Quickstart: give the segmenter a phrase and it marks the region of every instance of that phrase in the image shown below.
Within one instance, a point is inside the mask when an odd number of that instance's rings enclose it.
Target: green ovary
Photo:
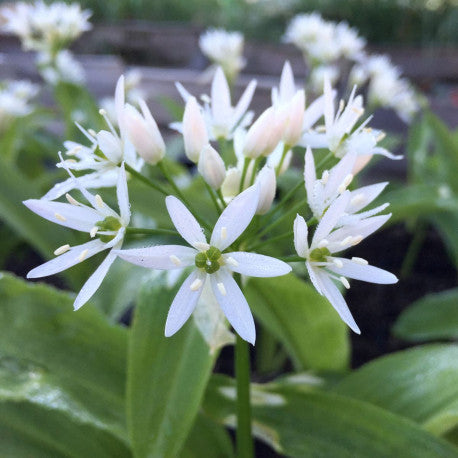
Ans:
[[[117,218],[112,216],[108,216],[103,220],[96,223],[96,225],[99,229],[99,231],[106,232],[110,231],[117,232],[121,227],[121,223]],[[106,243],[112,240],[116,235],[99,235],[99,238],[102,242]]]
[[[310,261],[317,262],[327,262],[327,257],[331,254],[328,248],[315,248],[310,254]]]
[[[222,263],[221,255],[221,251],[214,247],[210,247],[207,251],[198,253],[195,258],[195,264],[197,268],[203,269],[206,273],[210,274],[214,273],[218,271]]]

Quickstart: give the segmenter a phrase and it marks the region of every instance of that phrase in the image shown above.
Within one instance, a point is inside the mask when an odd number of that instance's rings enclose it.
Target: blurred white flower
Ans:
[[[336,284],[340,283],[349,288],[348,278],[381,284],[392,284],[399,280],[391,273],[368,264],[366,260],[354,257],[350,259],[334,256],[334,254],[356,245],[383,225],[391,215],[383,215],[367,218],[355,224],[345,226],[335,229],[338,222],[347,208],[351,198],[350,192],[346,191],[332,203],[317,226],[310,245],[308,241],[308,228],[304,218],[298,215],[294,223],[294,240],[295,248],[299,256],[306,259],[305,263],[312,283],[319,294],[324,295],[339,314],[343,321],[356,333],[361,333],[346,303]]]
[[[223,183],[226,175],[226,171],[224,162],[218,152],[208,143],[201,151],[198,163],[198,170],[201,175],[207,184],[215,190],[219,190]]]
[[[350,27],[345,21],[338,23],[335,27],[335,42],[339,49],[341,56],[351,60],[357,60],[362,58],[365,45],[366,47],[366,40],[359,35],[357,29]]]
[[[241,70],[245,65],[245,60],[243,57],[244,38],[242,33],[234,31],[227,31],[223,29],[209,29],[202,34],[199,39],[199,46],[204,55],[212,62],[222,68],[227,78],[232,81],[236,78]]]
[[[182,132],[183,136],[185,153],[189,160],[195,163],[199,162],[199,157],[202,150],[209,142],[207,129],[201,108],[194,97],[189,97],[186,103],[183,117],[182,128]]]
[[[318,94],[322,92],[324,85],[325,79],[328,78],[332,85],[336,83],[340,76],[340,72],[338,67],[334,65],[320,65],[311,69],[308,82],[309,82],[311,91]]]
[[[80,63],[76,60],[71,52],[67,50],[62,50],[53,55],[47,52],[40,52],[37,56],[37,65],[44,80],[51,85],[55,85],[60,82],[67,82],[80,85],[84,83],[85,79],[84,70]]]

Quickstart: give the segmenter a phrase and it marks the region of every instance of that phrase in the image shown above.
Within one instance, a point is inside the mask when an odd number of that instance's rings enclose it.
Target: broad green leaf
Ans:
[[[105,458],[126,458],[132,455],[126,446],[110,434],[87,425],[71,421],[64,413],[50,410],[25,402],[0,402],[0,456],[11,458],[17,457],[21,458],[25,457],[42,458],[86,458],[90,457]]]
[[[286,276],[279,277],[272,281],[268,279],[250,279],[244,291],[248,301],[255,315],[266,328],[277,338],[281,341],[290,355],[296,368],[301,369],[307,368],[319,370],[341,370],[347,367],[350,352],[348,334],[346,327],[328,301],[319,294],[308,284],[291,274]]]
[[[458,225],[458,212],[449,212],[434,215],[430,218],[436,227],[441,235],[449,255],[451,259],[454,263],[456,268],[458,269],[458,233],[457,229]]]
[[[458,345],[429,345],[400,352],[380,358],[367,364],[360,369],[345,377],[334,389],[339,394],[353,397],[379,406],[415,421],[431,432],[437,434],[441,434],[458,425]]]
[[[257,392],[252,388],[253,433],[257,437],[272,446],[277,452],[288,456],[299,457],[311,456],[315,457],[364,458],[382,458],[391,457],[416,458],[457,457],[458,450],[444,440],[434,437],[409,420],[365,402],[337,395],[333,393],[308,392],[289,386],[285,387],[277,386]],[[209,385],[204,403],[204,411],[213,418],[229,426],[235,426],[235,385],[232,379],[222,376],[214,376]]]
[[[393,331],[395,335],[405,340],[412,341],[424,341],[442,339],[454,339],[458,338],[458,288],[428,295],[415,302],[402,312],[394,326]]]
[[[163,275],[145,284],[140,292],[130,336],[127,391],[127,410],[129,434],[136,457],[176,457],[184,443],[199,409],[200,403],[215,359],[191,318],[184,327],[173,336],[169,338],[164,337],[164,330],[167,313],[178,288],[167,289]]]
[[[124,328],[109,325],[96,309],[89,304],[77,312],[72,311],[73,297],[43,284],[33,284],[3,272],[0,277],[0,319],[1,379],[0,398],[27,401],[48,409],[62,411],[70,418],[82,424],[86,423],[111,432],[126,441],[125,408],[124,402],[127,337]]]

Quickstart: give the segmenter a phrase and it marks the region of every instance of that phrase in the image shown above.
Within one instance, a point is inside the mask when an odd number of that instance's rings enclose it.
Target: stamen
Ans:
[[[67,159],[64,161],[68,164],[73,164],[78,162],[74,159]]]
[[[221,230],[221,239],[223,239],[223,240],[227,238],[227,229],[226,227],[222,227]]]
[[[322,176],[321,180],[324,185],[327,184],[329,177],[329,171],[327,170],[325,170],[322,175]]]
[[[328,244],[329,246],[329,241],[327,239],[323,239],[318,243],[318,247],[321,248],[323,248],[327,246]]]
[[[107,113],[105,109],[100,109],[99,112],[100,115],[105,116],[107,115]]]
[[[338,109],[339,113],[342,112],[345,107],[345,102],[342,98],[339,103],[339,107]]]
[[[68,193],[65,196],[68,202],[73,205],[78,206],[82,205]]]
[[[365,196],[363,193],[359,193],[352,198],[350,202],[350,205],[354,206],[362,204],[365,200]]]
[[[321,133],[326,132],[326,127],[324,125],[320,125],[315,128],[316,132]]]
[[[227,295],[226,294],[226,290],[224,284],[220,282],[221,283],[217,283],[217,285],[218,289],[223,296]]]
[[[58,213],[55,213],[54,215],[56,219],[61,220],[59,221],[65,222],[67,219],[62,215]]]
[[[190,286],[191,291],[197,291],[201,287],[203,282],[199,279],[195,279]]]
[[[88,129],[87,131],[92,137],[96,138],[97,132],[96,134],[95,130],[91,129]]]
[[[237,267],[239,264],[235,259],[231,257],[227,257],[226,260],[226,262],[234,267]]]
[[[339,268],[342,268],[343,267],[343,263],[340,259],[334,258],[333,257],[332,261],[335,266]]]
[[[79,262],[81,262],[85,259],[87,255],[89,250],[87,249],[85,249],[77,258]]]
[[[363,128],[363,131],[366,133],[370,133],[374,130],[370,127],[365,127],[367,128]]]
[[[66,155],[71,156],[76,155],[82,148],[82,146],[80,145],[78,145],[76,146],[70,150],[66,152]]]
[[[376,137],[376,141],[379,142],[385,138],[386,136],[385,132],[380,132],[380,134]]]
[[[360,116],[364,113],[364,109],[357,107],[353,106],[352,108],[351,106],[351,110]]]
[[[359,235],[353,238],[352,245],[354,246],[358,244],[363,240],[363,236]]]
[[[170,255],[169,259],[170,259],[173,264],[177,266],[177,267],[181,265],[181,260],[175,255]]]
[[[338,188],[338,191],[340,194],[344,193],[346,189],[351,182],[353,178],[353,174],[348,174],[344,179]]]
[[[347,245],[351,243],[352,243],[353,237],[351,236],[349,236],[347,237],[340,242],[340,245],[343,246]]]
[[[346,289],[349,289],[350,287],[350,285],[348,281],[345,277],[341,276],[340,278],[339,276],[339,279]]]
[[[208,243],[204,242],[196,242],[192,245],[196,248],[201,251],[207,251],[210,247],[210,245]]]
[[[66,244],[58,248],[54,251],[54,255],[57,256],[58,256],[66,252],[70,249],[70,245],[68,244]]]
[[[96,194],[95,196],[95,200],[96,204],[99,208],[103,208],[105,204],[102,198],[99,194]]]
[[[352,257],[351,260],[357,264],[364,265],[368,265],[368,261],[363,258],[357,257]]]
[[[99,229],[97,226],[94,226],[90,231],[90,237],[93,238],[94,238],[97,233]]]

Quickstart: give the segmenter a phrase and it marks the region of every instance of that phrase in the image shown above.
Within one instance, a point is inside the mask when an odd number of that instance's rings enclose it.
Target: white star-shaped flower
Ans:
[[[263,277],[273,277],[288,274],[291,270],[289,265],[272,257],[246,252],[225,252],[249,225],[257,209],[259,197],[259,186],[252,186],[233,199],[220,216],[214,227],[209,244],[202,229],[192,214],[177,198],[169,195],[166,199],[166,206],[173,223],[180,235],[192,246],[166,245],[135,249],[116,251],[117,255],[129,262],[149,268],[166,270],[177,269],[194,266],[193,270],[181,286],[169,310],[164,335],[170,336],[176,333],[185,323],[195,308],[201,294],[205,282],[209,280],[214,295],[231,325],[242,338],[254,344],[256,335],[254,321],[248,304],[241,290],[232,276],[233,272],[248,276]]]
[[[68,194],[66,195],[68,203],[34,199],[24,201],[25,205],[31,210],[42,217],[57,224],[88,233],[92,240],[84,244],[72,247],[68,244],[60,247],[54,253],[57,257],[33,269],[27,274],[27,278],[37,278],[52,275],[67,269],[104,250],[110,250],[106,258],[84,284],[74,303],[75,311],[84,305],[93,295],[101,284],[116,256],[114,248],[121,249],[126,229],[129,223],[131,215],[124,164],[122,164],[119,172],[117,186],[117,197],[120,214],[111,209],[102,199],[99,195],[93,195],[87,191],[69,171],[71,179],[75,181],[74,187],[79,189],[91,206],[80,203]]]
[[[360,331],[343,297],[335,283],[340,281],[346,288],[350,287],[347,277],[368,282],[382,284],[392,284],[398,281],[396,276],[382,269],[369,265],[366,260],[354,257],[350,259],[334,256],[334,254],[360,243],[363,239],[375,231],[386,222],[391,215],[381,215],[368,218],[354,224],[335,229],[338,222],[349,203],[351,197],[350,192],[346,191],[333,202],[318,225],[314,234],[310,246],[308,242],[308,230],[307,225],[303,217],[297,215],[294,224],[294,244],[298,255],[306,259],[305,263],[311,280],[318,293],[325,296],[338,313],[344,322],[355,332],[359,335]]]

